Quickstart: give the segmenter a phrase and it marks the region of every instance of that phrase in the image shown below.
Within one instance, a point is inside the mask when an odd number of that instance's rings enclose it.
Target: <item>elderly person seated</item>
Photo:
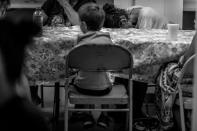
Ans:
[[[123,9],[118,8],[111,4],[106,3],[103,7],[104,10],[106,15],[105,19],[106,19],[104,23],[104,27],[109,28],[129,28],[148,29],[166,29],[167,27],[167,22],[163,16],[162,16],[156,11],[153,8],[149,7],[137,6],[133,6],[125,10]]]
[[[127,9],[128,14],[129,18],[128,22],[129,20],[131,27],[137,28],[140,29],[166,29],[167,22],[163,16],[162,16],[156,11],[152,8],[150,7],[137,6],[133,6]]]

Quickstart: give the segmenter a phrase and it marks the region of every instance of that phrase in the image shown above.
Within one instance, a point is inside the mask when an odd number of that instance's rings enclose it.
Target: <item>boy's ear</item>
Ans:
[[[88,31],[86,22],[82,21],[81,20],[80,27],[82,32],[85,33]]]

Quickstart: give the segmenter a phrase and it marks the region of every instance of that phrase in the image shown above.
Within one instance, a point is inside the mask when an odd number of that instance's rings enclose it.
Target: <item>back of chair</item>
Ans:
[[[132,112],[133,103],[132,100],[133,88],[132,90],[133,85],[132,80],[132,76],[133,58],[130,52],[126,49],[118,45],[106,44],[83,44],[85,45],[81,45],[77,46],[71,50],[67,56],[66,61],[66,78],[69,78],[69,68],[73,68],[85,71],[119,71],[125,69],[129,69],[129,73],[128,88],[127,86],[128,91],[128,95],[127,99],[128,105],[128,109],[124,109],[129,111],[128,119],[129,121],[129,130],[133,131],[132,130],[132,117],[133,119]],[[67,102],[69,98],[68,92],[69,94],[69,89],[65,87],[65,98],[66,104],[65,109],[69,108]],[[65,110],[65,127],[69,126],[68,125],[68,117],[67,119],[68,114],[68,110]],[[96,99],[102,99],[100,97]],[[121,101],[123,100],[120,97]],[[116,100],[116,98],[113,99]],[[66,130],[67,131],[67,127]]]
[[[186,130],[185,124],[184,109],[184,104],[182,91],[181,84],[183,81],[183,79],[188,78],[193,78],[194,74],[194,69],[195,55],[194,55],[190,57],[185,63],[182,69],[180,78],[179,79],[177,84],[179,92],[178,94],[179,94],[180,109],[181,121],[181,130],[184,131]]]
[[[106,44],[83,44],[85,45],[80,45],[76,47],[70,51],[67,57],[67,66],[70,68],[74,68],[79,69],[85,71],[115,71],[124,69],[129,68],[133,69],[132,68],[133,63],[133,59],[131,53],[126,49],[118,45]]]
[[[180,81],[179,81],[181,84],[182,79],[187,78],[193,78],[194,74],[194,64],[195,56],[197,55],[194,55],[190,57],[185,63],[182,69],[181,76],[180,77]]]

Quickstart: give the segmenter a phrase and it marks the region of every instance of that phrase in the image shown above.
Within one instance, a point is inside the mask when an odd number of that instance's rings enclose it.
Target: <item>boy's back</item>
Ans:
[[[81,20],[81,29],[84,34],[78,37],[77,44],[113,44],[111,39],[109,33],[105,33],[100,31],[103,25],[105,16],[104,12],[97,4],[93,3],[89,3],[79,8],[79,16]],[[89,95],[104,95],[110,91],[112,85],[106,72],[90,72],[80,71],[75,81],[75,84],[78,88],[93,91],[104,91],[103,94],[97,93],[99,94],[91,93],[91,91]],[[105,90],[108,90],[108,92],[105,92]]]

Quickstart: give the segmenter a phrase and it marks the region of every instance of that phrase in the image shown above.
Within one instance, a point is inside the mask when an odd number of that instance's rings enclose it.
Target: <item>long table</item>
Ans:
[[[133,69],[133,79],[149,83],[154,83],[154,80],[162,64],[173,60],[177,60],[188,48],[190,44],[195,33],[195,31],[187,30],[180,30],[178,33],[178,37],[177,41],[170,41],[167,37],[167,30],[161,30],[155,29],[151,30],[129,29],[106,29],[102,29],[103,32],[109,32],[112,39],[113,43],[123,46],[129,49],[133,55],[134,64]],[[75,26],[76,27],[44,27],[43,32],[43,36],[34,38],[34,44],[26,49],[26,55],[25,66],[24,71],[31,85],[40,84],[47,82],[56,82],[54,86],[55,87],[54,104],[54,117],[53,115],[55,121],[53,125],[53,129],[55,130],[57,125],[59,113],[59,88],[60,86],[59,81],[64,81],[65,75],[65,62],[66,56],[71,49],[75,44],[77,36],[81,33],[79,27]]]
[[[104,32],[109,32],[113,42],[129,49],[133,55],[134,64],[133,69],[133,79],[150,83],[154,82],[155,76],[156,76],[161,65],[165,63],[173,60],[177,60],[188,48],[190,44],[195,33],[195,31],[187,30],[179,30],[178,35],[178,39],[175,41],[170,41],[167,37],[168,30],[164,30],[155,29],[151,30],[129,29],[112,29],[106,28],[101,30]],[[75,44],[77,37],[81,32],[78,26],[74,26],[72,27],[44,27],[43,31],[43,35],[40,37],[36,37],[33,45],[27,48],[27,53],[25,65],[25,73],[31,83],[47,81],[56,81],[63,80],[65,75],[65,60],[66,56],[70,50]]]

